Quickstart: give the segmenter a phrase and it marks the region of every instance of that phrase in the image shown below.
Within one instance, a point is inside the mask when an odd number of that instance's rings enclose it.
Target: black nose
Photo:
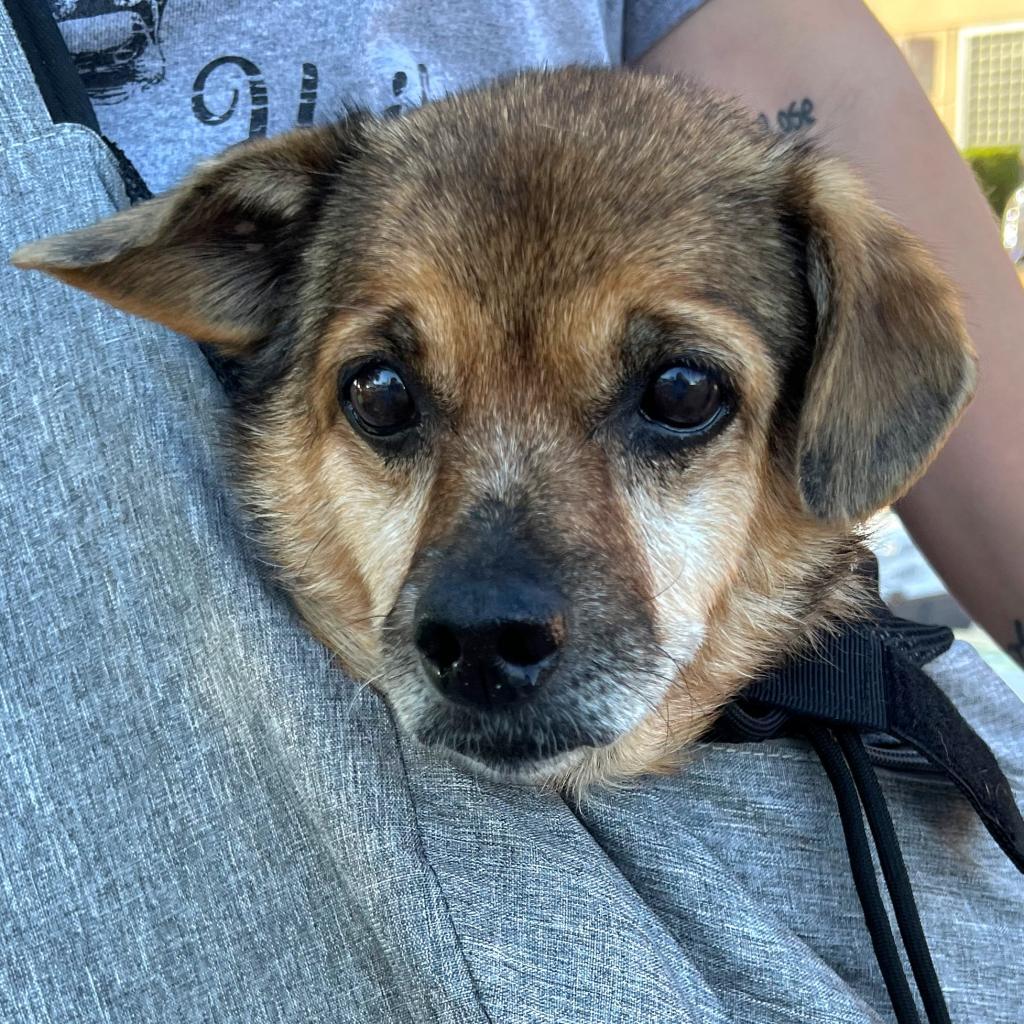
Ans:
[[[557,596],[542,586],[524,581],[510,581],[499,587],[488,587],[485,581],[460,581],[462,585],[450,580],[429,589],[418,609],[415,641],[430,678],[439,691],[452,701],[479,707],[504,707],[526,699],[538,690],[555,665],[565,634],[565,619]]]

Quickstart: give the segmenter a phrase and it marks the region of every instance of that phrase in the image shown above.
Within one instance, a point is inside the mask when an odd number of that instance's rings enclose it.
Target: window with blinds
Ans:
[[[1024,141],[1024,23],[1011,26],[961,32],[959,69],[960,99],[958,104],[960,144],[965,148],[1004,145],[1021,145]]]

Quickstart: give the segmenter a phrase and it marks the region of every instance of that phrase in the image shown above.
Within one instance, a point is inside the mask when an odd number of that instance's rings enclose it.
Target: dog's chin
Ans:
[[[493,781],[539,787],[557,783],[559,779],[567,777],[586,757],[597,749],[613,742],[617,737],[587,737],[587,743],[577,739],[574,743],[552,743],[550,736],[543,745],[529,739],[518,741],[510,737],[501,741],[486,740],[474,735],[457,736],[440,734],[430,729],[415,729],[414,734],[419,742],[477,774]]]

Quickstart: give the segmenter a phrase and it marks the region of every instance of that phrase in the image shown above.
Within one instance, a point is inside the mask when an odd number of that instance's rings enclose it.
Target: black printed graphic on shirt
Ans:
[[[203,124],[217,126],[224,124],[241,111],[247,110],[249,118],[247,137],[265,136],[267,131],[270,97],[265,77],[260,67],[246,56],[225,55],[212,60],[200,70],[193,83],[191,99],[193,115]],[[430,76],[427,64],[417,63],[416,68],[418,88],[410,88],[410,76],[404,71],[397,71],[391,78],[391,92],[395,102],[384,109],[386,116],[397,116],[410,107],[427,102],[430,97]],[[299,125],[312,124],[316,110],[319,73],[316,63],[305,62],[302,66],[302,78],[295,121]],[[210,93],[222,95],[226,83],[230,88],[230,96],[226,103],[214,104]],[[248,95],[248,104],[242,103],[243,88]]]
[[[161,22],[167,0],[51,0],[51,7],[85,88],[94,104],[108,104],[122,102],[141,90],[145,90],[163,80],[167,67],[160,39]]]
[[[50,0],[51,8],[81,78],[94,105],[120,103],[165,80],[167,66],[161,31],[167,0]],[[235,117],[249,115],[244,138],[267,135],[271,97],[265,76],[258,64],[244,55],[224,54],[205,64],[194,78],[190,103],[194,117],[203,125],[220,126]],[[430,99],[430,75],[426,64],[417,62],[413,75],[402,69],[390,76],[393,102],[383,110],[386,115],[395,116]],[[316,110],[320,71],[315,63],[304,62],[295,116],[296,125],[312,124]],[[287,102],[287,98],[275,97],[274,103]]]
[[[222,68],[234,68],[236,76],[247,83],[249,119],[247,138],[267,135],[269,96],[265,79],[259,67],[247,58],[239,56],[222,56],[204,66],[193,83],[191,101],[193,114],[201,123],[214,126],[223,124],[232,118],[238,109],[241,95],[237,86],[232,82],[230,99],[218,112],[208,105],[208,80]],[[306,62],[302,64],[302,77],[295,122],[299,125],[311,124],[315,112],[319,76],[317,64]]]
[[[399,71],[392,77],[392,93],[397,102],[385,109],[385,114],[392,116],[400,115],[407,106],[416,104],[408,92],[409,78],[405,71]],[[419,92],[418,103],[423,104],[428,101],[430,92],[429,70],[424,63],[417,63],[417,69],[419,84]]]
[[[193,83],[192,96],[192,109],[195,116],[201,123],[214,126],[223,124],[234,116],[238,108],[240,96],[239,89],[232,85],[231,97],[226,107],[219,112],[212,110],[207,104],[205,96],[208,80],[224,67],[235,68],[248,83],[249,103],[249,120],[248,137],[264,136],[267,132],[269,98],[265,79],[259,67],[246,57],[226,55],[215,59],[202,68]]]

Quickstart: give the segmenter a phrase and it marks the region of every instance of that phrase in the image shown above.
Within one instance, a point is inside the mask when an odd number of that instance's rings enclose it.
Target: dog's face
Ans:
[[[910,486],[955,420],[972,390],[973,358],[948,287],[920,250],[871,204],[840,165],[770,137],[730,103],[667,79],[580,69],[527,75],[384,122],[361,118],[243,146],[200,168],[181,188],[90,229],[29,245],[14,258],[220,347],[233,380],[239,488],[305,620],[354,676],[384,691],[407,730],[501,775],[582,782],[641,771],[670,760],[751,673],[834,615],[849,611],[853,588],[851,526]]]

